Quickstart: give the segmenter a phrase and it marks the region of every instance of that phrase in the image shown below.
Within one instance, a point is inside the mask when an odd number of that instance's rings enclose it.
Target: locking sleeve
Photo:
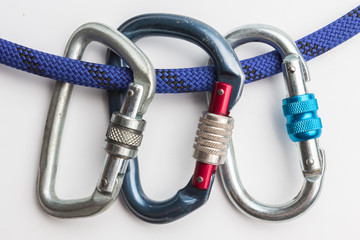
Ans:
[[[193,155],[195,159],[201,162],[209,164],[216,165],[222,164],[225,162],[227,151],[231,137],[234,122],[232,117],[224,116],[219,115],[207,112],[204,112],[202,117],[200,117],[198,128],[195,139],[195,142],[193,146],[195,150]]]
[[[137,156],[138,148],[141,143],[146,122],[123,114],[119,112],[114,112],[112,115],[109,126],[106,133],[106,137],[104,146],[106,153],[106,159],[102,175],[97,187],[98,191],[107,194],[111,193],[118,180],[118,175],[125,174],[129,160],[134,158]]]
[[[283,99],[283,112],[287,120],[287,131],[292,141],[297,142],[304,141],[317,138],[321,135],[322,124],[320,119],[317,114],[318,106],[317,101],[314,94],[306,94]]]
[[[139,120],[122,114],[118,112],[114,112],[111,118],[111,121],[106,134],[105,145],[105,149],[108,154],[117,156],[126,159],[131,159],[137,156],[138,147],[140,146],[143,136],[143,132],[146,124],[145,120]]]

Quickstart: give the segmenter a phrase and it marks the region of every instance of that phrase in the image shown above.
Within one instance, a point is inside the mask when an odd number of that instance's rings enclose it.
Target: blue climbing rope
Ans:
[[[130,69],[75,60],[57,56],[32,49],[10,42],[0,38],[0,63],[20,70],[61,81],[79,85],[111,90],[126,88],[130,81],[132,81],[132,74]],[[326,52],[354,36],[360,32],[360,5],[345,15],[321,29],[301,39],[296,42],[306,61],[310,60]],[[157,82],[156,93],[173,93],[196,92],[207,91],[211,90],[215,80],[214,66],[201,67],[178,69],[156,69]],[[274,51],[252,58],[241,61],[246,77],[246,83],[250,83],[276,74],[281,71],[281,59],[277,52]]]

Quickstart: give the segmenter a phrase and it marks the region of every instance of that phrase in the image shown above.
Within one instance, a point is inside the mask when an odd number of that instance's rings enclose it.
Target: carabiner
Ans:
[[[57,197],[55,190],[55,185],[58,161],[58,157],[63,128],[73,86],[72,84],[56,81],[46,123],[41,154],[37,184],[37,195],[43,209],[49,214],[53,216],[65,218],[89,216],[103,211],[109,207],[118,197],[129,159],[137,156],[137,148],[140,144],[145,123],[142,117],[154,96],[156,80],[155,71],[147,57],[128,39],[116,30],[97,23],[89,23],[82,26],[75,31],[68,42],[65,52],[66,57],[80,60],[86,47],[91,41],[97,41],[106,45],[122,57],[133,70],[134,83],[130,84],[128,92],[120,111],[113,114],[106,136],[105,146],[106,154],[106,160],[101,177],[92,195],[86,198],[73,200],[63,200]],[[95,66],[84,62],[84,68],[89,69],[89,72],[102,71]],[[98,79],[105,84],[109,84],[106,79]]]
[[[206,51],[214,61],[216,69],[217,79],[212,97],[212,103],[209,108],[209,112],[205,112],[200,119],[199,128],[194,146],[194,156],[197,160],[195,172],[190,182],[170,199],[163,201],[155,201],[147,197],[142,188],[139,177],[138,161],[136,158],[130,161],[121,192],[125,203],[136,216],[148,222],[155,223],[166,223],[177,220],[203,205],[208,200],[217,165],[223,164],[225,160],[233,124],[232,118],[228,117],[229,111],[239,99],[244,82],[244,74],[234,51],[222,36],[209,26],[197,20],[187,17],[169,14],[145,14],[130,19],[117,29],[134,41],[142,37],[154,35],[180,38],[194,43]],[[110,113],[121,101],[121,92],[109,92]],[[109,51],[107,64],[123,66],[121,59]]]
[[[310,80],[306,63],[296,45],[286,33],[276,28],[270,26],[254,24],[241,27],[227,35],[226,38],[234,48],[244,43],[258,41],[266,43],[274,47],[281,55],[283,60],[282,64],[282,68],[288,93],[288,97],[283,100],[283,112],[288,121],[286,127],[291,140],[297,143],[300,150],[301,160],[301,167],[304,178],[304,182],[300,191],[295,198],[288,202],[280,205],[267,205],[259,202],[250,196],[243,186],[239,176],[237,163],[235,159],[232,142],[231,143],[225,164],[220,167],[220,173],[223,185],[229,198],[238,209],[249,216],[260,219],[270,221],[279,221],[291,219],[303,213],[310,207],[311,207],[317,198],[321,189],[323,176],[325,169],[325,152],[319,147],[317,138],[321,135],[321,121],[316,112],[318,108],[317,102],[313,94],[309,94],[306,87],[306,81]]]

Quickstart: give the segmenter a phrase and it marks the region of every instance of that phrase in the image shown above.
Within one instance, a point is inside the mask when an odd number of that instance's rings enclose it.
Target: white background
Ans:
[[[360,165],[358,153],[360,127],[358,123],[360,99],[358,95],[360,84],[358,77],[360,44],[360,36],[356,36],[338,47],[308,63],[312,80],[308,88],[317,95],[324,128],[320,141],[327,154],[327,170],[322,193],[313,208],[304,215],[292,221],[273,224],[252,219],[239,212],[229,201],[217,176],[210,199],[205,206],[178,221],[164,225],[155,225],[144,222],[133,216],[121,201],[116,201],[112,207],[100,215],[78,219],[57,219],[46,214],[40,207],[36,197],[35,186],[44,125],[52,92],[54,81],[0,65],[0,104],[1,108],[0,141],[1,168],[0,239],[116,239],[120,238],[139,239],[149,238],[166,239],[297,239],[334,238],[355,239],[360,237],[359,229]],[[206,22],[223,34],[240,25],[252,23],[267,23],[278,27],[289,33],[296,40],[315,31],[340,17],[358,5],[359,1],[317,0],[291,1],[287,0],[215,1],[166,1],[162,0],[140,1],[83,1],[1,0],[0,37],[28,47],[62,56],[68,38],[77,27],[91,21],[101,22],[116,28],[127,19],[139,14],[154,12],[175,13],[190,16]],[[268,203],[281,203],[289,200],[296,195],[302,184],[302,179],[296,147],[288,138],[285,129],[285,120],[281,111],[281,100],[285,95],[282,76],[278,75],[246,86],[241,99],[231,113],[236,122],[233,136],[243,182],[248,190],[255,198]],[[143,186],[149,197],[160,200],[170,197],[187,183],[193,171],[192,145],[199,115],[206,107],[204,93],[191,94],[157,94],[145,117],[148,123],[144,140],[139,152],[139,157]],[[100,174],[104,158],[103,141],[108,122],[106,91],[75,86],[64,131],[56,189],[60,198],[80,198],[91,194]],[[196,46],[179,40],[153,37],[140,40],[138,44],[153,62],[155,68],[166,68],[204,66],[208,56]],[[240,59],[263,53],[271,49],[261,44],[250,44],[236,49]],[[91,44],[85,55],[85,60],[104,63],[106,49],[98,44]]]

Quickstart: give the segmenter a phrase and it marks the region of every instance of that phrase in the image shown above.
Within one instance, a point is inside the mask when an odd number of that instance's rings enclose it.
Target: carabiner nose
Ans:
[[[130,162],[121,192],[125,203],[136,216],[148,222],[155,223],[167,223],[179,219],[203,205],[208,199],[214,178],[217,165],[223,164],[229,143],[233,121],[228,115],[229,111],[239,99],[244,82],[244,75],[236,55],[231,47],[222,36],[209,26],[197,20],[187,17],[169,14],[146,14],[132,18],[119,27],[119,31],[134,41],[142,37],[154,35],[180,38],[194,43],[206,51],[212,58],[216,68],[217,80],[209,111],[204,114],[200,121],[196,139],[194,157],[198,160],[194,175],[188,184],[171,198],[164,201],[155,201],[147,197],[142,188],[139,177],[138,160],[134,159]],[[109,104],[111,112],[121,101],[121,92],[109,92]],[[108,64],[117,65],[123,65],[120,58],[110,51]]]
[[[130,85],[128,95],[119,113],[114,113],[106,135],[105,149],[107,153],[104,168],[99,182],[92,195],[86,198],[71,200],[63,200],[57,197],[55,190],[55,185],[59,151],[63,128],[73,86],[72,84],[56,81],[46,123],[40,160],[37,187],[38,198],[44,210],[50,215],[64,218],[89,216],[101,212],[110,206],[118,197],[129,158],[135,157],[142,137],[142,131],[145,124],[141,118],[154,95],[156,80],[154,69],[147,57],[128,39],[117,31],[99,23],[88,23],[77,29],[70,38],[65,51],[65,56],[74,59],[81,59],[86,46],[92,41],[97,41],[104,44],[121,56],[133,70],[134,82]],[[84,68],[92,72],[102,72],[96,65],[84,62]],[[130,134],[136,141],[130,142],[126,134]],[[109,84],[106,79],[99,79],[105,84]],[[123,133],[125,137],[118,139]]]
[[[320,136],[322,127],[320,119],[316,112],[318,108],[316,99],[313,94],[308,94],[305,81],[309,81],[309,76],[307,66],[303,58],[296,45],[287,34],[280,30],[271,26],[254,24],[241,27],[227,35],[226,38],[234,48],[244,43],[258,41],[266,43],[272,46],[280,53],[283,60],[282,65],[283,73],[289,97],[283,100],[283,111],[288,121],[287,126],[287,130],[291,140],[297,143],[300,149],[301,163],[301,167],[304,178],[303,186],[297,196],[289,202],[279,205],[267,205],[259,202],[250,196],[242,185],[238,171],[238,167],[235,158],[232,143],[231,143],[225,164],[220,167],[220,173],[223,184],[226,191],[233,204],[241,211],[248,215],[259,219],[271,221],[280,221],[293,218],[303,213],[312,206],[318,196],[321,189],[323,176],[325,169],[325,154],[323,150],[319,148],[317,138]]]

